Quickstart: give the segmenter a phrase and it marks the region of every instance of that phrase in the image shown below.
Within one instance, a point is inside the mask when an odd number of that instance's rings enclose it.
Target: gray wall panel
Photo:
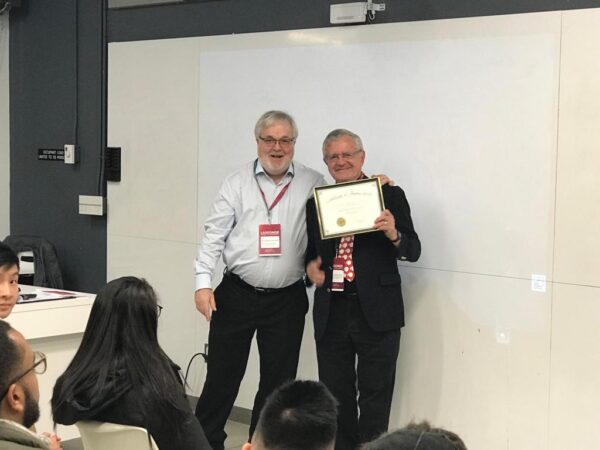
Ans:
[[[216,0],[208,1],[110,10],[108,17],[108,42],[128,41],[257,32],[329,27],[329,4],[346,3],[351,1],[295,0]],[[419,0],[386,0],[386,12],[377,13],[373,23],[387,23],[507,14],[600,7],[600,1],[595,0]]]
[[[103,74],[102,65],[104,48],[102,2],[95,0],[78,0],[77,31],[78,58],[75,63],[75,5],[73,1],[32,1],[24,7],[11,10],[10,23],[10,79],[11,173],[10,210],[12,234],[29,234],[42,236],[54,243],[58,251],[66,288],[95,292],[106,280],[106,218],[78,215],[78,194],[97,194],[100,151],[103,140]],[[80,149],[80,163],[72,166],[57,162],[37,161],[37,148],[59,148],[75,139],[74,133],[77,97],[78,124],[77,143]],[[76,68],[79,73],[78,97],[76,93]]]
[[[10,147],[9,138],[9,85],[8,81],[9,61],[9,22],[7,15],[0,16],[0,240],[9,232],[9,170],[10,164],[9,151]]]

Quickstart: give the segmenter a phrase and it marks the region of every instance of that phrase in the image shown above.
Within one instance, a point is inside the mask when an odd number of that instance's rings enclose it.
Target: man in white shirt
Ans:
[[[260,415],[259,421],[251,443],[246,443],[242,446],[242,450],[334,450],[335,439],[337,427],[337,402],[324,384],[318,381],[306,380],[293,380],[279,387],[268,398]]]
[[[232,408],[246,369],[251,342],[256,331],[260,357],[260,381],[254,404],[249,432],[252,437],[261,410],[268,395],[286,380],[295,378],[308,303],[304,281],[304,255],[307,243],[305,213],[305,205],[314,187],[325,183],[321,174],[293,160],[295,143],[298,133],[294,119],[283,111],[268,111],[260,117],[255,127],[258,158],[230,175],[224,180],[204,227],[205,231],[196,262],[196,307],[210,323],[208,363],[206,381],[196,408],[196,414],[214,450],[223,450],[226,436],[224,426]],[[213,293],[212,284],[215,269],[221,254],[227,267],[222,281]]]

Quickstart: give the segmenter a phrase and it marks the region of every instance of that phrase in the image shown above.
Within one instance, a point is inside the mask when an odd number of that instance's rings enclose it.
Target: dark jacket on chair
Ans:
[[[184,420],[177,429],[169,426],[153,408],[157,403],[150,392],[145,387],[135,385],[124,370],[119,370],[107,386],[102,395],[95,398],[90,398],[84,394],[76,398],[70,399],[53,411],[54,422],[66,425],[72,425],[79,421],[90,421],[107,422],[144,428],[149,432],[160,450],[212,450],[197,419],[193,414],[185,396],[183,388],[178,399],[178,407],[188,412]],[[54,398],[61,391],[63,380],[60,376],[54,387]],[[172,405],[164,404],[165,409]]]
[[[3,242],[10,247],[16,253],[27,251],[32,251],[34,259],[34,270],[33,285],[43,287],[47,287],[59,289],[63,289],[63,283],[62,276],[55,249],[53,245],[44,238],[33,236],[8,235]]]

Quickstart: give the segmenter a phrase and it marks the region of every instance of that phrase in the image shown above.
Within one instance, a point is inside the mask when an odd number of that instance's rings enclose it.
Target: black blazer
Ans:
[[[353,262],[356,275],[355,282],[362,309],[368,324],[374,330],[379,332],[400,329],[404,324],[404,310],[401,287],[401,278],[398,270],[397,259],[414,262],[419,258],[421,251],[421,244],[412,222],[409,205],[403,190],[399,187],[384,185],[382,189],[385,206],[394,215],[396,227],[401,235],[401,243],[397,249],[382,231],[354,235]],[[319,256],[323,259],[321,268],[325,273],[325,281],[322,287],[315,289],[313,313],[315,339],[319,340],[323,337],[327,325],[331,295],[330,288],[331,284],[333,260],[335,256],[335,239],[321,240],[314,199],[310,198],[306,207],[308,242],[306,256],[306,264]]]

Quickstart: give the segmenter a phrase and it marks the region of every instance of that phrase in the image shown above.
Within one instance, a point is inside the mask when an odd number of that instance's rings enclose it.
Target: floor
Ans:
[[[225,445],[226,450],[240,450],[242,445],[247,441],[248,435],[248,425],[232,421],[228,421],[225,429],[228,436]],[[62,443],[63,450],[84,450],[80,439],[73,439]]]

